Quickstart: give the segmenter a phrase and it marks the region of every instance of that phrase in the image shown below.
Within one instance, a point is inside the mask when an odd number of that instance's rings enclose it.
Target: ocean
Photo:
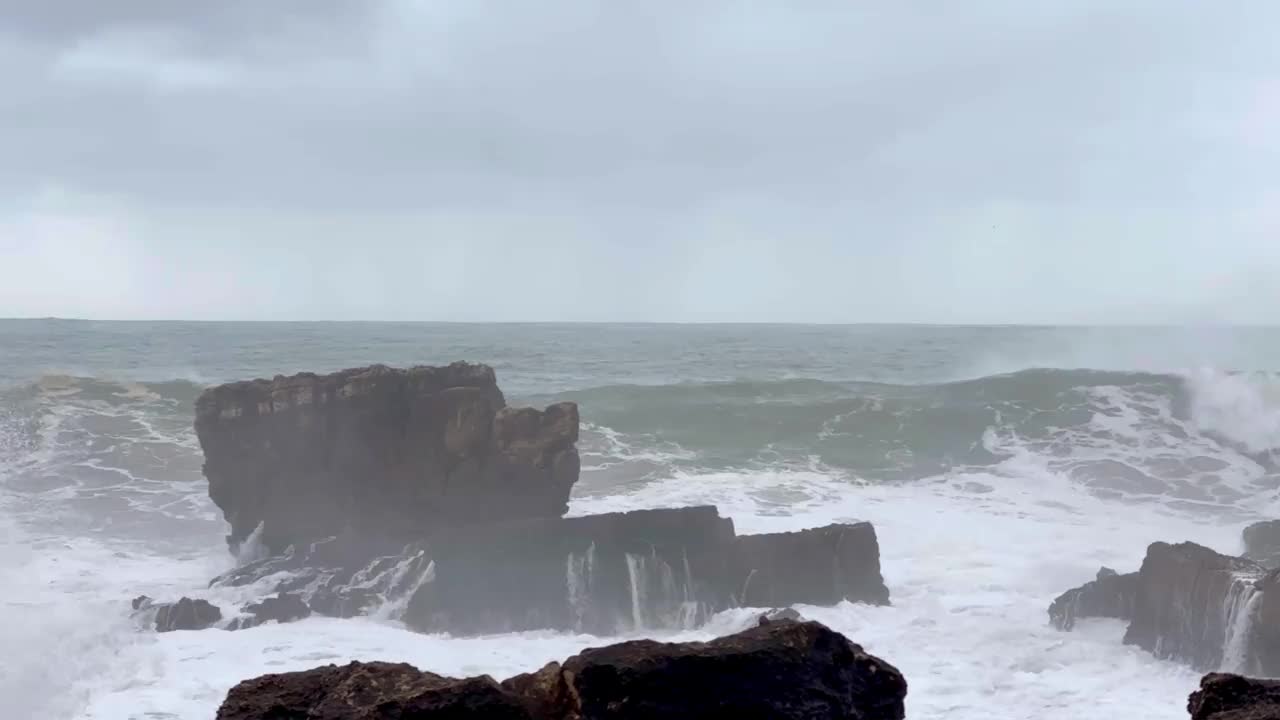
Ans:
[[[466,360],[491,364],[511,404],[581,403],[583,472],[571,499],[571,514],[714,503],[744,532],[773,532],[856,519],[876,524],[892,607],[799,608],[899,667],[908,680],[907,717],[918,719],[1180,718],[1200,674],[1122,644],[1122,622],[1090,619],[1067,634],[1050,628],[1045,609],[1057,594],[1093,578],[1100,565],[1136,570],[1150,541],[1191,541],[1238,553],[1242,527],[1280,512],[1280,330],[1265,328],[1074,328],[1046,327],[103,322],[5,319],[0,323],[0,628],[2,716],[16,720],[211,718],[229,687],[245,677],[355,659],[406,661],[437,673],[505,677],[616,639],[547,632],[468,638],[409,633],[390,612],[352,621],[320,618],[235,632],[142,633],[130,616],[130,597],[197,595],[233,605],[235,589],[206,590],[207,580],[237,563],[223,543],[226,527],[206,493],[193,425],[193,401],[205,386],[225,381],[381,363],[401,366]],[[723,612],[702,629],[661,634],[665,639],[703,639],[744,627],[754,614],[747,609]]]

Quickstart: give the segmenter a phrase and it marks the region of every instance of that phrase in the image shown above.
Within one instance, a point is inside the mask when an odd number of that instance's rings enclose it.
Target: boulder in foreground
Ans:
[[[1232,674],[1212,673],[1201,678],[1200,688],[1189,696],[1188,710],[1193,720],[1280,720],[1280,681],[1255,679]]]
[[[416,718],[489,718],[495,720],[608,720],[734,718],[745,720],[902,720],[907,681],[896,669],[830,629],[813,622],[775,621],[706,643],[667,644],[644,639],[586,651],[560,664],[552,663],[535,673],[517,676],[499,684],[487,676],[457,680],[419,671],[405,664],[359,663],[261,677],[245,681],[230,690],[216,720],[408,720]]]

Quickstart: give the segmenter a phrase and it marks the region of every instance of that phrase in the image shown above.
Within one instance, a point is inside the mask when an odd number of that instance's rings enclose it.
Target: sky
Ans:
[[[1187,0],[768,1],[456,0],[0,1],[0,316],[118,319],[1042,323],[1272,323],[1280,300],[1280,3],[1264,0],[1216,3]]]

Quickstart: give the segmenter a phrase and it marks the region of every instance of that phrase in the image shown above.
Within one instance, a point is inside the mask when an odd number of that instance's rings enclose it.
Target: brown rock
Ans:
[[[1199,689],[1191,694],[1188,701],[1188,710],[1193,720],[1280,720],[1280,681],[1252,679],[1233,674],[1211,673],[1202,678]]]
[[[636,720],[658,718],[820,719],[897,720],[903,718],[907,683],[897,669],[820,624],[779,621],[705,643],[672,644],[641,640],[586,651],[564,662],[562,673],[565,693],[560,706],[569,709],[563,716],[585,720]]]
[[[259,677],[236,685],[227,695],[216,720],[436,720],[442,718],[487,718],[493,720],[626,720],[730,718],[750,720],[902,720],[907,683],[895,668],[818,623],[777,622],[705,643],[670,644],[644,640],[588,650],[560,664],[551,663],[536,673],[521,675],[499,684],[487,676],[458,680],[425,673],[405,664],[361,663]]]
[[[354,662],[342,667],[331,665],[301,672],[266,675],[239,683],[230,692],[216,715],[216,720],[441,720],[470,718],[500,720],[531,720],[531,716],[519,699],[504,690],[489,676],[460,680],[423,672],[407,664]]]

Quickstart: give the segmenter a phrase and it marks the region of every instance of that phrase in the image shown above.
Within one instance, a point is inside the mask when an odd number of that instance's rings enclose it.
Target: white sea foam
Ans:
[[[1057,593],[1092,576],[1100,564],[1135,569],[1152,539],[1192,540],[1219,547],[1234,541],[1238,528],[1222,527],[1150,506],[1137,509],[1099,499],[1063,476],[1025,474],[1036,466],[1014,460],[992,473],[944,476],[919,486],[858,485],[818,472],[691,475],[651,484],[628,495],[575,500],[574,514],[712,502],[734,518],[740,532],[770,532],[856,519],[874,521],[880,539],[884,573],[893,595],[892,608],[845,604],[832,608],[801,607],[803,614],[828,624],[899,666],[910,681],[908,708],[911,718],[1074,718],[1086,707],[1132,718],[1177,718],[1199,675],[1121,644],[1122,623],[1084,620],[1073,633],[1059,633],[1048,626],[1045,608]],[[529,633],[465,639],[411,634],[391,622],[316,619],[237,632],[174,633],[132,642],[120,650],[130,666],[150,668],[128,683],[104,681],[82,693],[88,701],[87,717],[97,720],[133,717],[209,717],[231,684],[249,676],[354,659],[404,660],[444,674],[490,673],[500,678],[609,640],[558,633]],[[658,633],[670,639],[705,639],[750,623],[753,610],[723,612],[697,631]],[[796,498],[785,516],[767,498],[774,491]],[[176,568],[164,565],[154,572],[172,575]]]

